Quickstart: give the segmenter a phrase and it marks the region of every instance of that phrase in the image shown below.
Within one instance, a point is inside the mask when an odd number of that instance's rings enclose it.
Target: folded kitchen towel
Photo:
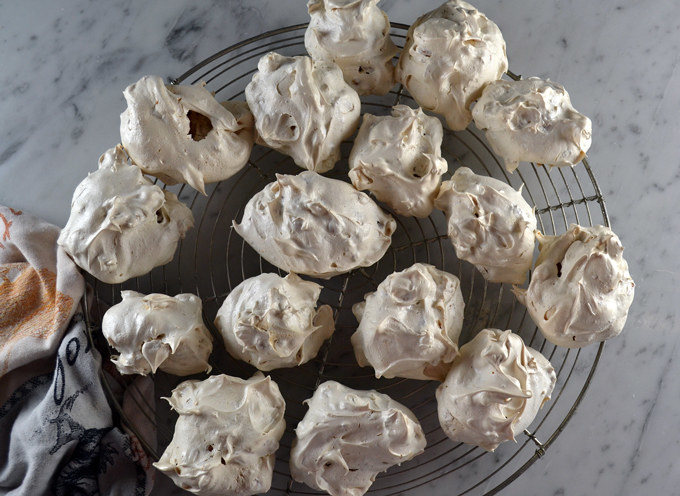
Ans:
[[[80,304],[84,289],[84,280],[75,265],[55,243],[60,229],[25,213],[0,206],[0,494],[17,495],[86,495],[103,494],[144,495],[150,492],[150,469],[148,460],[133,439],[113,425],[112,414],[100,382],[101,356],[89,343]]]
[[[76,265],[56,243],[60,229],[32,216],[13,209],[0,206],[0,379],[12,371],[37,360],[54,355],[67,327],[78,306],[84,290],[84,280]]]

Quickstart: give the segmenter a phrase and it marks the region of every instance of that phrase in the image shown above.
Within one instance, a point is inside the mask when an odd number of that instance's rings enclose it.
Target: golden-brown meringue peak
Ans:
[[[157,177],[167,184],[187,183],[195,189],[205,194],[204,184],[224,180],[238,172],[246,163],[250,155],[254,140],[253,117],[244,102],[226,102],[222,104],[201,84],[190,86],[166,85],[159,76],[145,76],[126,88],[124,92],[128,107],[121,115],[120,131],[122,143],[131,158],[146,173]]]
[[[512,440],[530,425],[543,403],[550,399],[556,380],[555,372],[549,361],[539,352],[525,345],[520,336],[508,330],[484,329],[477,334],[474,339],[461,347],[459,356],[454,362],[444,382],[436,391],[439,419],[443,430],[453,441],[476,445],[488,451],[494,451],[501,442]]]
[[[302,168],[321,173],[331,170],[340,157],[340,143],[353,133],[359,123],[361,103],[357,92],[344,81],[342,72],[336,64],[304,56],[288,57],[272,52],[259,59],[258,69],[245,89],[246,99],[254,116],[258,142],[289,156]]]
[[[349,162],[350,167],[349,176],[357,190],[370,190],[379,201],[386,203],[398,214],[407,216],[426,217],[432,212],[434,199],[439,189],[441,177],[448,169],[448,164],[441,156],[441,146],[443,135],[442,125],[438,118],[425,115],[421,109],[413,109],[405,105],[397,105],[392,110],[392,116],[377,116],[365,114],[350,155]]]
[[[188,375],[211,370],[208,359],[212,350],[212,338],[202,319],[202,304],[200,298],[192,294],[180,294],[174,297],[156,293],[147,295],[131,291],[121,291],[122,301],[108,309],[102,320],[102,332],[111,346],[118,350],[119,356],[112,356],[112,360],[121,374],[142,374],[154,373],[159,369],[175,375]]]
[[[504,39],[497,25],[468,3],[461,0],[450,0],[434,10],[420,17],[410,28],[407,34],[406,41],[396,68],[396,79],[401,82],[421,107],[443,115],[451,130],[464,130],[472,119],[470,106],[481,94],[486,85],[500,78],[508,66]]]
[[[330,337],[334,330],[333,312],[329,305],[316,306],[322,287],[314,282],[304,280],[292,273],[284,277],[271,273],[265,273],[245,280],[231,291],[218,311],[215,323],[223,338],[226,349],[234,357],[245,361],[263,371],[296,366],[308,361],[316,355],[324,341]]]
[[[605,340],[620,334],[626,321],[629,308],[633,301],[635,285],[629,273],[627,263],[623,256],[623,247],[617,235],[609,228],[604,226],[584,227],[573,224],[566,233],[556,236],[538,235],[539,255],[527,289],[514,288],[515,295],[527,308],[532,318],[547,340],[556,345],[574,348]]]
[[[564,87],[556,83],[533,77],[517,81],[508,81],[500,80],[489,84],[473,108],[472,113],[476,126],[486,131],[486,136],[494,151],[504,159],[506,169],[511,172],[517,168],[520,161],[556,166],[572,166],[583,159],[591,144],[592,123],[589,118],[575,110]]]
[[[179,415],[172,440],[159,460],[152,465],[168,476],[181,488],[203,496],[246,496],[268,492],[271,486],[276,452],[285,429],[284,413],[285,403],[276,383],[258,372],[247,380],[225,375],[213,375],[203,381],[189,380],[177,385],[168,401],[171,406]]]
[[[277,175],[277,179],[254,196],[247,204],[240,224],[234,223],[234,229],[264,258],[274,265],[286,271],[327,279],[336,275],[348,272],[356,268],[369,266],[380,260],[389,247],[396,223],[392,217],[384,213],[368,195],[358,191],[349,183],[325,177],[311,171],[305,171],[297,175]]]
[[[309,54],[313,59],[333,62],[341,68],[345,81],[353,87],[359,95],[373,94],[384,95],[394,84],[394,68],[391,59],[399,52],[389,36],[390,25],[387,15],[377,7],[378,0],[309,0],[308,9],[311,19],[305,34],[305,46]]]
[[[307,401],[309,410],[296,428],[296,438],[291,449],[290,460],[291,475],[297,482],[303,482],[313,488],[325,491],[334,496],[361,496],[368,490],[378,474],[393,466],[409,460],[423,452],[426,444],[425,435],[417,419],[411,411],[388,396],[374,391],[363,391],[351,389],[333,381],[327,381],[318,386],[311,399]]]
[[[76,188],[72,201],[70,218],[59,236],[58,242],[79,266],[101,281],[110,284],[120,283],[134,277],[146,274],[155,267],[172,261],[178,242],[195,223],[191,210],[178,200],[175,194],[162,189],[144,177],[139,167],[129,164],[122,147],[118,146],[108,150],[100,157],[98,170],[89,174]]]
[[[459,258],[474,264],[484,277],[491,282],[520,284],[525,281],[527,273],[531,266],[534,251],[536,220],[533,210],[524,199],[521,193],[502,181],[487,176],[477,175],[467,167],[461,167],[455,172],[450,181],[443,181],[434,206],[444,211],[447,217],[449,236]]]
[[[378,287],[376,292],[366,295],[365,301],[354,305],[353,310],[359,322],[359,326],[351,339],[359,366],[371,365],[375,370],[376,377],[400,377],[429,380],[443,380],[451,364],[458,353],[458,339],[463,325],[464,303],[458,278],[431,265],[417,263],[407,269],[389,275]]]

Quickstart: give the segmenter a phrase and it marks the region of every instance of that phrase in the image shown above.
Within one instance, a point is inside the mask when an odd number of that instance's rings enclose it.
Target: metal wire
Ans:
[[[278,451],[271,494],[320,494],[291,479],[288,468],[289,451],[297,422],[304,416],[306,408],[302,403],[321,381],[335,379],[350,387],[383,391],[413,410],[423,426],[428,443],[425,453],[380,475],[368,492],[385,496],[408,493],[411,489],[438,481],[448,494],[497,494],[545,453],[569,422],[582,399],[595,372],[604,344],[575,351],[557,347],[544,340],[522,305],[518,304],[506,285],[488,284],[470,264],[458,260],[447,236],[445,215],[436,211],[427,219],[407,218],[394,215],[398,225],[386,256],[374,265],[328,281],[316,281],[323,285],[320,302],[333,306],[337,330],[315,359],[300,367],[271,371],[272,378],[278,383],[286,401],[287,428]],[[558,376],[554,396],[516,443],[503,443],[493,454],[449,440],[439,426],[434,393],[438,383],[401,379],[375,379],[371,369],[357,366],[349,340],[357,325],[350,308],[391,273],[417,262],[431,263],[460,277],[466,306],[461,346],[485,326],[512,330],[551,360]],[[291,159],[256,145],[247,166],[231,179],[209,186],[205,197],[185,187],[171,187],[191,207],[197,223],[181,243],[172,263],[121,285],[107,285],[90,278],[95,300],[93,316],[85,313],[90,338],[97,336],[104,307],[120,302],[120,289],[132,289],[145,293],[160,291],[170,294],[193,291],[203,299],[205,321],[216,340],[211,362],[215,372],[248,378],[256,369],[227,355],[212,321],[228,293],[243,280],[263,272],[283,273],[258,256],[231,228],[232,220],[240,220],[246,202],[279,173],[299,173]],[[518,188],[535,210],[540,230],[549,234],[562,232],[571,223],[610,225],[604,199],[587,160],[570,169],[551,169],[523,163],[515,173],[509,175],[480,132],[470,129],[458,133],[446,129],[442,151],[450,166],[446,179],[461,165],[505,181]],[[304,55],[303,38],[305,23],[265,33],[222,50],[173,80],[171,84],[205,82],[221,101],[241,96],[260,56],[272,50],[288,55]],[[156,421],[157,433],[140,432],[111,391],[107,374],[100,376],[121,423],[138,437],[150,456],[156,460],[170,440],[176,416],[160,397],[170,395],[172,388],[185,379],[159,373],[154,377],[156,398],[142,398],[140,390],[131,395],[139,410]],[[401,86],[383,97],[362,97],[362,112],[384,114],[396,103],[417,106]],[[328,175],[347,181],[347,162],[352,140],[342,145],[342,159]],[[392,23],[392,36],[397,45],[403,45],[408,25]],[[556,216],[560,219],[564,229],[557,229]],[[508,72],[509,79],[521,78]]]

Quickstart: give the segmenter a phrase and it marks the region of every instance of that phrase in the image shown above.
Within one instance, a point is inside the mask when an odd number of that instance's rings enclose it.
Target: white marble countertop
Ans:
[[[676,214],[680,191],[680,9],[674,0],[540,1],[479,0],[474,4],[498,24],[506,39],[511,69],[517,74],[548,77],[566,86],[576,107],[593,119],[594,138],[589,157],[607,203],[612,226],[622,239],[632,275],[637,283],[636,296],[624,333],[607,344],[592,384],[571,422],[549,451],[502,494],[583,496],[588,495],[677,494],[680,483],[680,441],[674,429],[680,421],[680,396],[673,378],[680,375],[677,290],[680,284],[676,250],[680,245],[680,215]],[[146,73],[172,78],[223,47],[264,31],[308,20],[303,0],[195,1],[170,0],[93,2],[82,0],[0,2],[0,45],[1,83],[8,91],[0,102],[0,203],[38,215],[60,226],[67,221],[73,188],[96,164],[100,153],[118,142],[119,114],[124,109],[123,88]],[[438,5],[440,0],[384,0],[381,5],[393,21],[410,24],[418,15]],[[448,494],[444,483],[427,490],[431,494]]]

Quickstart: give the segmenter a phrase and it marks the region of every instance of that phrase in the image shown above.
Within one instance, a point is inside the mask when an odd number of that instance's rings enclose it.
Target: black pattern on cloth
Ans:
[[[37,376],[30,379],[16,390],[0,408],[0,420],[8,414],[16,404],[20,403],[26,396],[36,389],[46,384],[51,383],[53,375],[52,373]]]
[[[145,471],[138,465],[128,436],[113,425],[112,415],[99,380],[100,354],[90,346],[85,333],[85,324],[81,319],[74,320],[62,341],[56,354],[54,372],[31,378],[18,388],[0,408],[0,493],[12,495],[27,495],[54,494],[58,496],[119,494],[144,496],[147,492]]]

